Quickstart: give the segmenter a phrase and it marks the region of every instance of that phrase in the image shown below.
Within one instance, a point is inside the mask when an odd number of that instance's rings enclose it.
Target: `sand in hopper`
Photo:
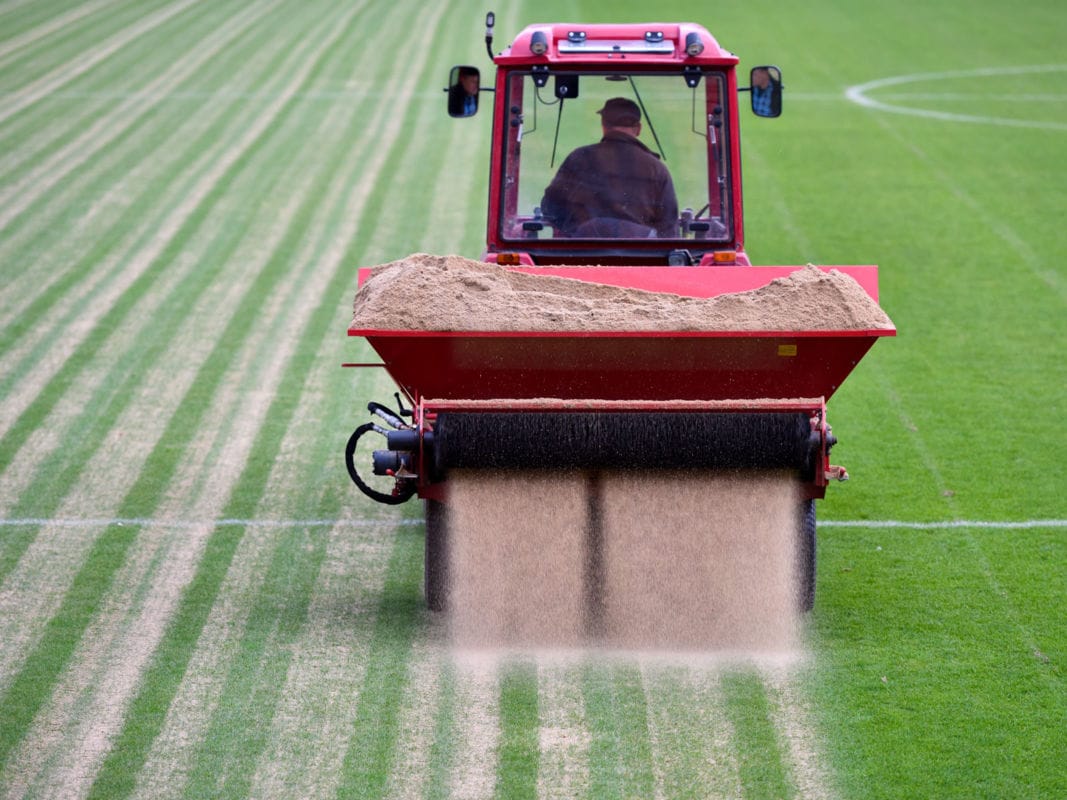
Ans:
[[[450,478],[451,604],[452,637],[456,646],[529,649],[587,646],[616,650],[780,654],[791,652],[796,645],[798,625],[795,603],[796,514],[800,498],[795,476],[789,474],[604,472],[597,475],[460,471]],[[598,581],[597,602],[590,602],[590,580]],[[599,561],[598,580],[591,577],[590,564]],[[589,549],[593,541],[601,543],[597,557]]]
[[[456,331],[543,331],[872,330],[892,328],[892,322],[854,279],[838,270],[823,271],[811,264],[755,290],[705,299],[610,286],[569,278],[513,272],[494,265],[455,256],[415,255],[375,268],[355,296],[352,326],[358,329]]]

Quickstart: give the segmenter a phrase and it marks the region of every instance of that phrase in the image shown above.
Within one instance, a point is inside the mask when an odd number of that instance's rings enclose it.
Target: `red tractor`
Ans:
[[[364,326],[357,317],[347,333],[367,339],[410,403],[397,412],[372,402],[377,421],[356,429],[345,456],[352,479],[375,500],[394,504],[418,496],[427,499],[426,591],[431,609],[445,606],[447,530],[444,517],[450,468],[591,469],[675,467],[794,470],[802,486],[797,597],[801,608],[812,607],[815,575],[815,499],[823,496],[829,481],[847,476],[828,461],[832,438],[825,403],[878,337],[896,334],[891,324],[876,329],[611,332],[506,332],[388,329]],[[500,54],[492,56],[492,14],[488,15],[486,41],[497,72],[489,89],[474,66],[453,67],[447,91],[450,115],[468,118],[485,111],[482,98],[493,97],[487,240],[483,260],[505,269],[702,298],[757,289],[802,267],[752,266],[744,250],[739,108],[747,104],[758,117],[777,117],[782,109],[782,75],[776,66],[755,66],[746,86],[738,87],[737,59],[701,26],[689,23],[529,25]],[[593,175],[604,165],[585,147],[630,125],[617,139],[641,157],[641,175]],[[387,445],[373,454],[373,473],[393,480],[389,491],[372,488],[355,463],[357,442],[371,433],[384,436]],[[877,267],[832,267],[851,276],[877,303]],[[630,170],[634,157],[606,158],[606,170]],[[577,210],[566,201],[583,192]],[[612,189],[623,197],[604,199]]]

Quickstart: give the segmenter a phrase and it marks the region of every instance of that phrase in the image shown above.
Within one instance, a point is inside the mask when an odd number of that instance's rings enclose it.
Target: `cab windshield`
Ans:
[[[508,122],[500,233],[504,240],[530,239],[607,240],[630,239],[684,240],[689,247],[731,241],[733,233],[730,203],[730,165],[725,108],[725,80],[722,72],[637,74],[595,72],[554,74],[512,73],[506,82]]]

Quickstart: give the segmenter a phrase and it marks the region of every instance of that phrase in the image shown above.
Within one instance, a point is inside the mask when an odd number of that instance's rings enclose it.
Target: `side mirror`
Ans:
[[[451,70],[447,89],[448,97],[448,112],[451,117],[461,118],[472,116],[477,113],[480,87],[480,72],[478,68],[471,66],[454,66]]]
[[[776,66],[765,65],[752,68],[750,75],[751,108],[754,114],[761,117],[772,118],[780,116],[782,107],[782,94],[783,90],[781,72]]]

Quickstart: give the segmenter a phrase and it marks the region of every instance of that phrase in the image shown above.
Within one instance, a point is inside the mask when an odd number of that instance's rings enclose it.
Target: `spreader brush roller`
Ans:
[[[479,469],[589,469],[610,468],[633,469],[792,469],[807,477],[813,471],[819,439],[814,437],[809,417],[803,413],[738,413],[634,412],[608,412],[440,413],[434,429],[433,451],[436,473],[442,477],[450,468]]]

